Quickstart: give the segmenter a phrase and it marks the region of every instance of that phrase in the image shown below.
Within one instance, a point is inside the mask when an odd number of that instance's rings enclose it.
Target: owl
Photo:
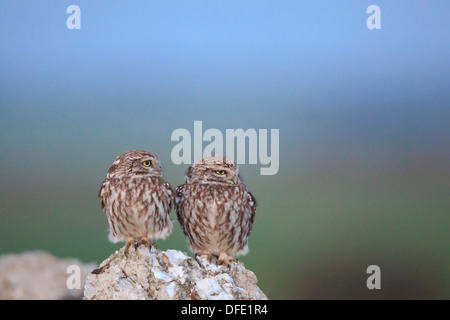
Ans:
[[[187,239],[189,249],[196,255],[205,254],[210,259],[215,255],[218,264],[230,266],[230,262],[237,256],[246,254],[248,250],[248,240],[253,226],[257,204],[255,199],[242,181],[236,164],[231,160],[223,156],[209,156],[191,165],[185,173],[185,183],[176,188],[175,205],[177,216],[181,227]]]
[[[125,241],[125,256],[130,246],[134,244],[136,249],[140,244],[150,248],[155,246],[153,239],[164,239],[172,233],[173,225],[170,214],[174,201],[174,193],[169,183],[163,180],[162,175],[161,163],[157,155],[144,150],[137,150],[127,152],[117,157],[111,166],[101,187],[98,195],[101,200],[101,208],[106,214],[109,225],[109,240],[114,243]]]

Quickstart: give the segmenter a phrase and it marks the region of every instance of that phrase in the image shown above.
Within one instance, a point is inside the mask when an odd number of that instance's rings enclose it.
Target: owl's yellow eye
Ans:
[[[146,167],[150,167],[151,165],[151,161],[148,160],[143,162],[142,161],[142,165]]]
[[[223,170],[219,170],[215,171],[215,172],[220,175],[224,175],[226,172]]]

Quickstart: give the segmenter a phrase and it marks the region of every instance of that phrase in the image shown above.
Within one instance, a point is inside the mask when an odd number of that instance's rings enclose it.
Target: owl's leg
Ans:
[[[124,247],[124,253],[125,257],[127,257],[128,251],[131,245],[133,245],[135,242],[135,238],[133,237],[129,237]]]
[[[234,261],[236,259],[232,257],[227,255],[225,252],[221,252],[217,261],[218,266],[219,265],[223,265],[228,267],[229,269],[230,267],[230,261]]]

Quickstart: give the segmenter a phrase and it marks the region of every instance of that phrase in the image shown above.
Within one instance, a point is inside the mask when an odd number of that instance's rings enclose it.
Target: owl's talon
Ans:
[[[194,258],[197,262],[198,263],[200,264],[200,262],[198,258],[199,256],[206,255],[207,262],[208,260],[211,265],[213,256],[209,251],[205,250],[203,252],[199,253],[194,253]]]
[[[225,253],[220,253],[219,257],[216,264],[221,265],[228,267],[228,269],[232,269],[231,268],[230,260],[232,260],[236,259],[229,256]]]
[[[129,258],[128,257],[128,253],[129,249],[135,242],[135,241],[134,237],[129,237],[124,247],[124,253],[125,257]]]
[[[138,242],[137,241],[135,248],[137,249],[141,245],[146,246],[144,247],[148,248],[148,249],[150,253],[153,246],[156,250],[157,248],[157,247],[155,243],[147,238],[148,237],[141,237]]]
[[[204,252],[202,253],[206,255],[208,260],[211,265],[213,257],[213,256],[209,251],[205,250],[206,251],[202,251]]]

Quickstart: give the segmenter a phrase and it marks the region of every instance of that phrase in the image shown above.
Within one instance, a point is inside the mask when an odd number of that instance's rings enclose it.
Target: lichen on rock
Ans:
[[[253,272],[245,268],[242,262],[232,262],[229,268],[225,266],[217,266],[214,261],[210,262],[205,256],[199,256],[195,259],[180,251],[176,250],[162,251],[154,248],[150,251],[141,245],[136,251],[132,250],[125,256],[122,248],[114,253],[95,270],[88,275],[84,290],[84,300],[120,299],[191,300],[211,300],[215,299],[228,300],[263,300],[267,298],[257,285],[257,278]]]

